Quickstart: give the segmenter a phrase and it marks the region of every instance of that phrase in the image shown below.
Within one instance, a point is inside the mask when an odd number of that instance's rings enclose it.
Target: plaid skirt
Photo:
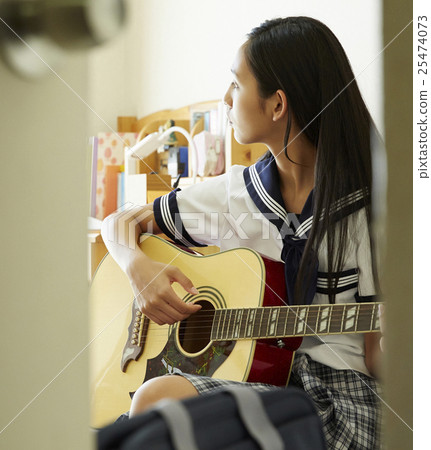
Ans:
[[[306,354],[296,354],[294,361],[289,386],[296,386],[304,390],[313,401],[321,421],[328,449],[341,450],[353,449],[358,450],[375,450],[380,449],[380,431],[382,419],[379,397],[382,391],[375,380],[361,373],[350,370],[336,370],[312,360]],[[191,382],[201,395],[230,384],[245,384],[260,391],[279,388],[271,385],[260,383],[243,383],[186,374],[181,374]]]
[[[296,354],[293,364],[289,386],[296,386],[304,390],[313,401],[322,424],[328,450],[380,450],[380,434],[382,418],[380,400],[381,390],[376,380],[356,371],[348,370],[336,370],[314,361],[307,354]],[[179,374],[189,380],[201,395],[234,384],[244,384],[260,391],[276,389],[283,389],[272,385],[261,383],[245,383],[187,374]],[[128,419],[128,412],[119,417],[118,422]]]

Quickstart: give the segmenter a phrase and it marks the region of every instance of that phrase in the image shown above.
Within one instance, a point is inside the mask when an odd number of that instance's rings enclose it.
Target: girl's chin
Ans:
[[[236,141],[240,144],[244,144],[243,139],[242,141],[241,137],[238,132],[234,129],[234,137]]]
[[[246,145],[253,143],[243,135],[242,135],[234,129],[234,135],[235,139],[239,144]]]

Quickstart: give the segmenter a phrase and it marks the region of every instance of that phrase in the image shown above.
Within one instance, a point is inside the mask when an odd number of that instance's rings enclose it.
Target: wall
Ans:
[[[116,130],[116,117],[122,115],[137,115],[140,100],[139,93],[142,77],[142,56],[142,43],[146,38],[145,32],[141,29],[139,18],[142,14],[142,2],[138,0],[124,0],[127,7],[127,23],[119,36],[103,45],[89,50],[88,67],[88,91],[86,100],[93,112],[88,117],[88,127],[90,135],[95,135],[99,131],[111,131]]]
[[[339,0],[296,2],[281,0],[222,0],[214,1],[188,0],[148,0],[144,2],[129,0],[130,28],[119,40],[107,47],[93,50],[89,67],[90,96],[89,102],[114,130],[117,115],[136,115],[140,117],[161,109],[180,107],[198,101],[221,98],[231,80],[230,69],[236,51],[252,28],[268,18],[292,15],[308,15],[321,20],[333,30],[343,45],[350,59],[364,97],[379,127],[383,133],[382,90],[382,57],[377,56],[382,49],[380,1],[371,0],[356,0],[347,2]],[[95,117],[91,124],[91,130],[108,130],[107,125]]]
[[[388,325],[387,329],[385,360],[385,399],[388,405],[384,409],[386,425],[386,443],[388,449],[413,449],[413,313],[413,173],[412,144],[413,140],[412,119],[413,63],[412,58],[414,21],[385,51],[385,111],[386,143],[388,159],[387,244],[387,249],[384,268],[385,275],[383,287],[387,304],[386,312]],[[384,0],[384,39],[387,44],[408,24],[412,17],[412,2],[403,0]],[[429,408],[426,395],[418,389],[417,399],[425,411]],[[429,302],[429,293],[423,297],[417,292],[416,301]],[[415,441],[415,448],[426,448],[426,444]],[[422,437],[427,436],[424,428]]]
[[[56,450],[60,449],[71,450],[90,448],[88,392],[88,360],[85,348],[88,342],[88,307],[86,269],[86,223],[88,192],[86,165],[86,126],[87,108],[53,73],[36,83],[21,79],[9,72],[0,59],[0,83],[1,87],[0,118],[2,129],[0,136],[0,160],[2,171],[0,186],[2,217],[0,228],[0,252],[1,256],[0,287],[1,292],[0,339],[1,382],[0,387],[0,448],[10,450],[33,449]],[[81,55],[67,56],[62,67],[58,70],[59,76],[85,98],[86,92],[86,59]]]

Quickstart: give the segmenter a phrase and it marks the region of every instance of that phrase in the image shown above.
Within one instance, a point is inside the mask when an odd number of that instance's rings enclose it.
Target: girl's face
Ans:
[[[266,100],[261,98],[258,91],[258,84],[246,61],[243,48],[240,48],[236,56],[231,70],[233,75],[233,80],[224,97],[224,101],[228,108],[227,113],[230,125],[234,128],[234,135],[237,141],[242,144],[258,143],[259,142],[268,144],[272,122],[272,118],[266,107]]]

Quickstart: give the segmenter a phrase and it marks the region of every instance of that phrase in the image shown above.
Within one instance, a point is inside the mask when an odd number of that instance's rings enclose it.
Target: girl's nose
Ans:
[[[223,100],[225,105],[227,105],[230,109],[232,106],[231,87],[230,85],[224,96]]]

